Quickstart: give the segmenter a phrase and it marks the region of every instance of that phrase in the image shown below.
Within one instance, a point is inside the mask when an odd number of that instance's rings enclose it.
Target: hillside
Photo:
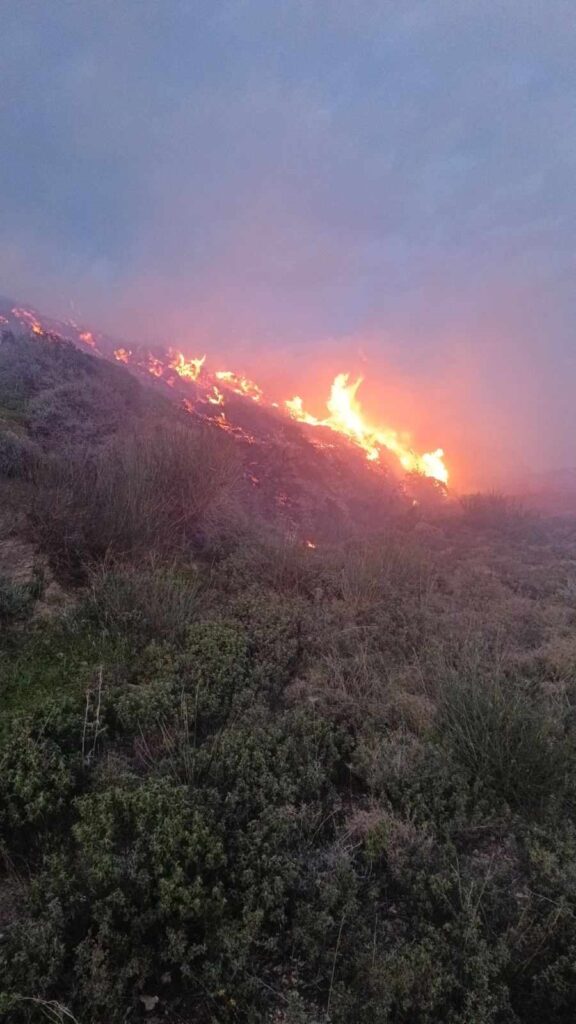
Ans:
[[[454,499],[436,481],[368,461],[358,447],[322,428],[314,431],[228,388],[224,423],[204,409],[193,380],[155,376],[113,358],[118,343],[90,335],[100,351],[59,322],[15,323],[6,309],[0,356],[0,1011],[9,1022],[237,1024],[569,1024],[576,1004],[576,640],[576,520],[533,516],[497,494]]]

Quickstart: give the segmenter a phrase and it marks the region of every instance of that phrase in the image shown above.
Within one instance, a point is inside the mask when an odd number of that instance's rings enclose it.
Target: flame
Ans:
[[[318,545],[314,542],[310,540],[306,540],[305,542],[305,546],[309,549],[316,549]]]
[[[302,399],[297,397],[285,403],[285,407],[292,417],[300,422],[315,426],[323,426],[346,436],[364,450],[369,461],[379,462],[383,448],[393,452],[407,472],[419,472],[446,485],[449,477],[442,448],[420,455],[400,439],[396,431],[380,428],[375,428],[365,422],[361,407],[356,396],[362,381],[361,377],[350,383],[348,374],[339,373],[334,380],[327,406],[330,415],[321,421],[304,410]]]
[[[315,426],[323,425],[321,421],[307,413],[303,407],[303,399],[296,395],[294,398],[285,402],[285,406],[292,417],[300,422]]]
[[[128,364],[131,355],[131,351],[124,348],[119,348],[115,350],[113,354],[116,360],[125,364]]]
[[[215,405],[224,405],[224,396],[214,384],[207,396],[208,403]]]
[[[88,331],[85,331],[79,334],[79,339],[88,345],[93,348],[95,347],[95,341],[92,332]]]
[[[230,371],[217,371],[215,374],[216,379],[220,381],[228,388],[236,393],[249,398],[256,402],[261,402],[263,398],[263,393],[259,386],[249,379]]]
[[[180,377],[194,381],[198,379],[206,359],[205,355],[200,358],[186,359],[182,353],[174,350],[169,350],[170,360],[168,364],[170,368],[174,369]]]

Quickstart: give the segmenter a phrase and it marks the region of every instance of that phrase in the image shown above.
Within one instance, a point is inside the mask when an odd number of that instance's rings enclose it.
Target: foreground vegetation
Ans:
[[[106,380],[107,414],[82,391],[82,414],[46,393],[53,361],[22,380],[13,351],[0,364],[0,482],[6,517],[0,543],[25,535],[36,556],[27,578],[0,578],[0,1009],[8,1021],[71,1020],[84,1024],[111,1024],[126,1020],[310,1024],[563,1024],[572,1021],[576,1002],[576,841],[575,816],[576,526],[569,522],[537,522],[495,496],[477,497],[420,518],[411,505],[374,536],[311,549],[262,523],[250,526],[238,494],[240,474],[232,448],[170,422],[120,375]],[[137,445],[117,402],[146,434],[146,445]],[[46,592],[60,586],[60,602],[51,607]],[[52,389],[62,387],[63,355]]]

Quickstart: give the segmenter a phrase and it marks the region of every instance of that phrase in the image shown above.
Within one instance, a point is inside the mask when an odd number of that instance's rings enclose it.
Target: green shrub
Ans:
[[[572,745],[554,732],[544,704],[535,701],[526,690],[513,681],[495,679],[488,682],[479,678],[461,681],[455,678],[445,686],[441,696],[439,726],[459,761],[475,776],[490,786],[512,806],[536,810],[562,799],[574,768]]]
[[[24,853],[41,846],[43,839],[52,829],[56,831],[63,826],[74,788],[74,772],[58,745],[50,738],[39,736],[19,729],[12,738],[5,741],[0,750],[0,833],[3,845],[15,852]]]
[[[148,567],[125,566],[109,569],[104,567],[92,573],[90,596],[85,606],[86,612],[99,628],[110,634],[130,636],[142,639],[180,638],[197,617],[202,605],[202,587],[196,571],[184,572],[176,568],[156,567],[152,564]]]
[[[116,717],[120,731],[129,735],[172,725],[175,717],[184,712],[187,726],[193,734],[195,742],[199,742],[214,730],[224,726],[230,715],[250,705],[255,695],[253,680],[250,675],[246,639],[241,630],[229,623],[197,623],[187,629],[183,643],[151,643],[137,664],[136,683],[127,689],[121,688],[115,696],[113,713]]]

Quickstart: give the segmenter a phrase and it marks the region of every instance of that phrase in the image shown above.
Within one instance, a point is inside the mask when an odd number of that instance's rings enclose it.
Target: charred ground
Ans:
[[[315,1024],[568,1024],[576,1001],[576,717],[576,526],[572,518],[538,519],[495,494],[452,501],[427,481],[372,470],[359,453],[327,436],[314,443],[299,426],[239,398],[226,409],[232,432],[180,406],[192,386],[151,381],[63,340],[56,329],[50,334],[5,335],[0,348],[0,943],[1,1011],[10,1022],[74,1018],[86,1024],[131,1020]]]

